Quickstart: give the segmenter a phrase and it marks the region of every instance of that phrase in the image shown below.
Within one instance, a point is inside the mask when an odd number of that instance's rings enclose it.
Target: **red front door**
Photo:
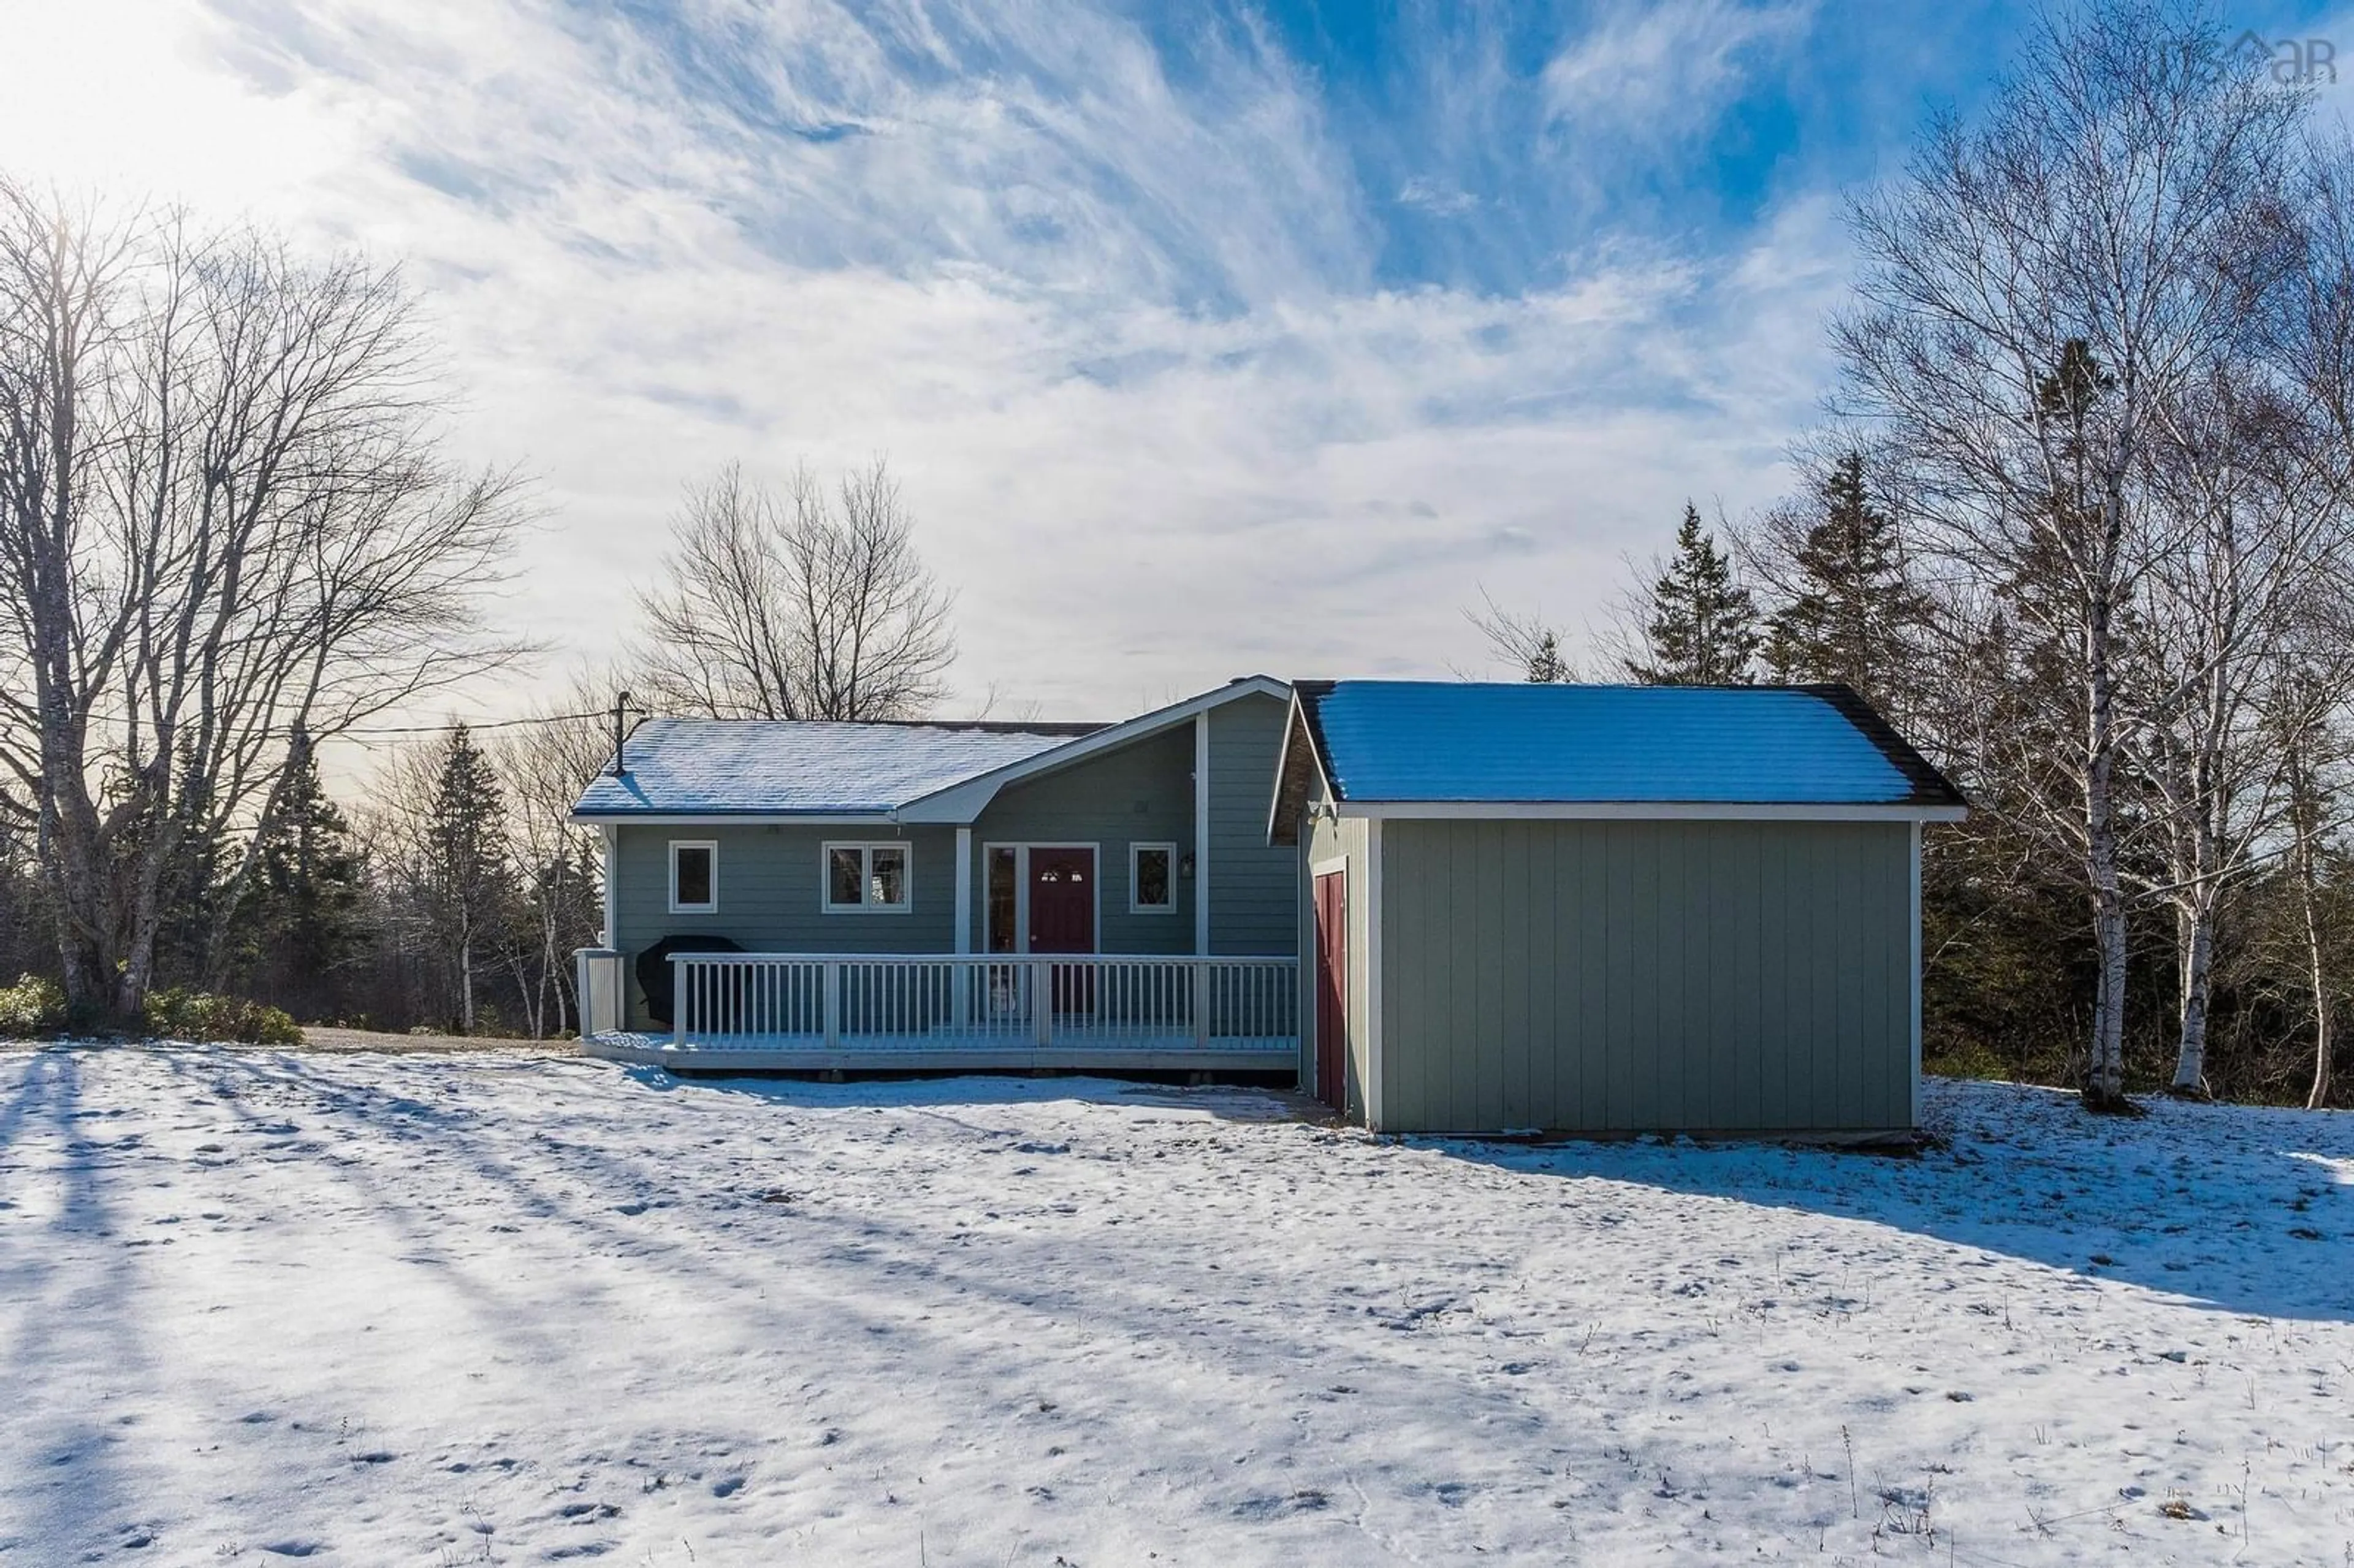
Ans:
[[[1319,1098],[1336,1110],[1345,1110],[1347,1014],[1346,1002],[1348,967],[1346,880],[1343,871],[1316,874],[1313,890],[1316,922],[1316,1083]]]
[[[1029,951],[1041,954],[1093,953],[1096,949],[1096,867],[1093,849],[1033,847],[1029,852]],[[1059,1013],[1087,1012],[1092,1008],[1092,971],[1087,966],[1051,966],[1054,1006]]]

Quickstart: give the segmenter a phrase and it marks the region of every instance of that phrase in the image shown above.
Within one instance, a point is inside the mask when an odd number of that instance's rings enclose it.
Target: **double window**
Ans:
[[[709,841],[671,841],[670,849],[669,912],[675,914],[709,914],[717,910],[716,867],[716,843]]]
[[[828,842],[822,846],[823,908],[828,913],[854,912],[907,913],[911,906],[910,853],[907,842],[896,842],[870,843]]]

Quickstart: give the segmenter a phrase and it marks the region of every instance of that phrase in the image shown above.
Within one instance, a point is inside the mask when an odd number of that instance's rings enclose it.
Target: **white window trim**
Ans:
[[[1135,916],[1175,915],[1178,911],[1179,861],[1176,843],[1170,842],[1130,842],[1129,862],[1128,912]],[[1167,885],[1169,901],[1161,905],[1146,905],[1139,902],[1139,861],[1141,852],[1162,851],[1168,857]]]
[[[668,911],[673,914],[712,914],[717,912],[719,906],[719,861],[717,842],[705,840],[673,840],[668,842],[667,854],[668,874]],[[678,864],[679,852],[685,849],[701,849],[708,853],[710,863],[710,897],[707,902],[689,905],[681,903],[678,887]]]
[[[902,916],[912,913],[914,906],[914,859],[911,842],[905,840],[871,840],[864,841],[826,841],[820,846],[819,885],[822,913],[832,915],[881,915]],[[874,852],[879,849],[897,850],[903,856],[905,898],[896,905],[864,902],[864,895],[872,889]],[[831,897],[831,863],[835,850],[854,850],[861,852],[861,902],[857,904],[836,904]]]

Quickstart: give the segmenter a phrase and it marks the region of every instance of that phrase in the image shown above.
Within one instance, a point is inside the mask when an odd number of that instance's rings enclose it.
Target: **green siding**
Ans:
[[[1345,861],[1349,973],[1344,981],[1347,1010],[1347,1114],[1357,1120],[1365,1119],[1365,1086],[1370,1079],[1368,965],[1370,862],[1366,822],[1363,818],[1319,819],[1300,837],[1300,846],[1286,853],[1295,857],[1299,912],[1294,941],[1303,957],[1299,967],[1303,1086],[1312,1075],[1316,1033],[1314,959],[1316,937],[1312,897],[1311,867]]]
[[[676,826],[623,824],[615,830],[614,946],[630,959],[666,934],[692,933],[725,936],[748,950],[779,952],[945,953],[954,949],[955,833],[953,828],[824,827],[784,825]],[[910,845],[912,908],[906,915],[868,912],[829,914],[822,911],[822,846],[828,842],[900,842]],[[716,842],[718,908],[711,914],[669,913],[668,845],[674,840]],[[626,987],[631,1027],[646,1026],[633,972]]]
[[[807,827],[792,825],[675,826],[624,824],[617,828],[612,885],[616,947],[630,958],[666,934],[688,932],[726,936],[751,951],[947,953],[956,949],[954,827]],[[1129,845],[1140,842],[1174,844],[1179,857],[1194,853],[1194,727],[1189,721],[1004,789],[972,824],[972,944],[977,951],[986,945],[986,846],[993,842],[1095,843],[1101,878],[1097,945],[1106,953],[1178,954],[1193,952],[1197,877],[1177,876],[1172,911],[1129,913]],[[1236,699],[1210,712],[1210,882],[1212,951],[1237,955],[1287,955],[1298,952],[1298,852],[1266,845],[1266,815],[1287,707],[1278,700],[1256,694]],[[914,908],[907,915],[824,914],[820,906],[822,842],[902,841],[912,845]],[[719,909],[709,916],[669,914],[667,846],[674,839],[718,843]],[[629,985],[631,1025],[644,1026],[634,980]]]
[[[1911,830],[1903,823],[1392,821],[1383,830],[1382,1125],[1385,1130],[1879,1131],[1912,1124]]]
[[[1194,879],[1177,876],[1173,911],[1130,915],[1129,846],[1137,842],[1174,842],[1180,857],[1193,851],[1193,726],[1182,725],[1006,788],[978,818],[973,828],[976,950],[985,946],[985,846],[991,843],[1096,843],[1100,887],[1097,948],[1104,952],[1179,954],[1193,951]]]
[[[1212,953],[1280,957],[1299,952],[1295,909],[1299,889],[1297,849],[1267,843],[1267,815],[1288,708],[1283,700],[1251,694],[1210,710],[1209,890]]]

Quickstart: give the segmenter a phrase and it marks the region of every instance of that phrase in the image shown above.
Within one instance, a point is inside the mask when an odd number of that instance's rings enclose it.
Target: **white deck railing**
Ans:
[[[673,1044],[682,1049],[1006,1048],[1294,1049],[1298,1043],[1298,960],[1293,958],[1090,955],[899,956],[698,953],[672,955],[676,979]]]

